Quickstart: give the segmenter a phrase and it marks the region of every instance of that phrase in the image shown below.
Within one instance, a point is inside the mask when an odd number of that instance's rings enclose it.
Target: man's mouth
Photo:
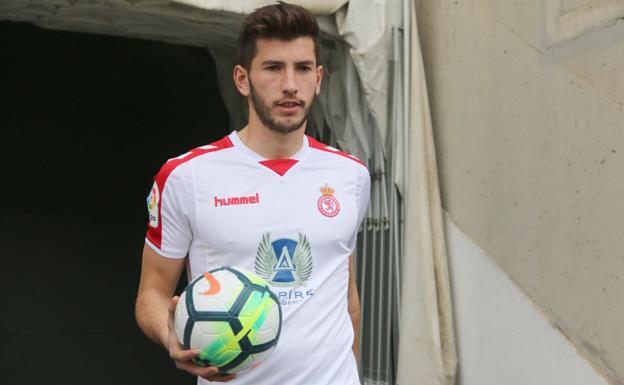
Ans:
[[[286,108],[292,108],[300,106],[303,104],[301,101],[283,101],[276,103],[278,106]]]

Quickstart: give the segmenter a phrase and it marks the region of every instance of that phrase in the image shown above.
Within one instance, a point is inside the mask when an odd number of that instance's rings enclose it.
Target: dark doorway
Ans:
[[[0,26],[0,113],[2,172],[0,205],[0,384],[120,385],[125,384],[193,384],[195,379],[177,370],[164,350],[147,340],[135,325],[133,308],[138,282],[141,252],[147,222],[146,199],[154,175],[165,161],[194,147],[212,142],[228,133],[226,112],[217,87],[214,63],[207,50],[133,39],[43,30],[29,24],[2,22]]]

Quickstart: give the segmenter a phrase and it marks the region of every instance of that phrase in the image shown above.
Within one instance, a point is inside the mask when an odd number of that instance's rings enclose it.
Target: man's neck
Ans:
[[[284,159],[289,158],[296,154],[302,148],[303,142],[303,138],[305,134],[305,123],[298,130],[285,134],[279,133],[261,125],[254,125],[251,123],[238,132],[239,139],[250,149],[259,155],[266,159]]]

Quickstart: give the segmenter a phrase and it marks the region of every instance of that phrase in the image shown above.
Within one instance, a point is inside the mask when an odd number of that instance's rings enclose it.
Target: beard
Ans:
[[[286,134],[297,130],[302,127],[308,118],[310,107],[314,102],[315,96],[314,94],[310,104],[311,105],[306,107],[306,102],[300,99],[301,106],[304,110],[304,115],[300,120],[289,123],[281,123],[275,120],[271,115],[270,111],[272,106],[263,99],[257,93],[251,81],[249,81],[250,89],[250,93],[252,105],[257,115],[264,126],[277,133]],[[273,106],[275,106],[280,102],[274,102]]]

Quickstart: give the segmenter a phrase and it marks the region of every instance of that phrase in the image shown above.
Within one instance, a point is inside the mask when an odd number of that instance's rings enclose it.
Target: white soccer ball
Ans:
[[[241,373],[256,367],[267,357],[277,344],[281,330],[282,316],[279,301],[265,280],[248,271],[235,267],[221,267],[205,273],[192,281],[180,296],[175,312],[174,326],[178,339],[185,349],[200,349],[200,356],[194,361],[201,366],[216,366],[220,368],[220,373]]]

